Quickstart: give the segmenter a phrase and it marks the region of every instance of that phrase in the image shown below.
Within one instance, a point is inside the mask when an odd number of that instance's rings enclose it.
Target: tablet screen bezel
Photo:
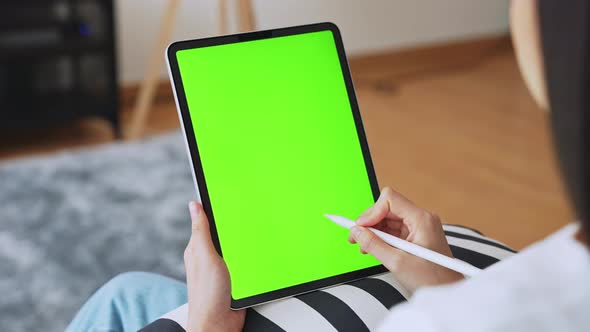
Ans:
[[[191,161],[193,178],[205,212],[209,219],[212,239],[217,252],[223,257],[202,166],[182,81],[176,55],[178,51],[197,48],[294,35],[328,30],[332,32],[336,46],[357,133],[360,143],[366,169],[370,183],[374,201],[376,201],[380,193],[357,101],[352,80],[343,45],[340,32],[336,25],[332,23],[318,23],[307,25],[207,38],[174,42],[168,47],[166,54],[169,73],[184,134],[190,161]],[[371,267],[333,276],[240,299],[231,298],[231,309],[240,309],[288,297],[386,272],[388,270],[382,265]]]

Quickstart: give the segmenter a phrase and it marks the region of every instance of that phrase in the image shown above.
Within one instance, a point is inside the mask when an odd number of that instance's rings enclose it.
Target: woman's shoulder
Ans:
[[[384,322],[384,327],[389,324],[393,327],[411,317],[414,322],[419,318],[426,327],[417,331],[472,331],[476,326],[478,331],[499,330],[510,331],[514,330],[527,331],[534,327],[535,331],[548,331],[560,327],[572,331],[583,331],[588,327],[581,324],[587,314],[583,308],[590,308],[590,284],[586,281],[590,273],[590,254],[584,245],[573,239],[578,227],[573,223],[520,253],[493,265],[477,276],[461,282],[445,286],[420,289],[408,303],[393,309],[388,318]]]

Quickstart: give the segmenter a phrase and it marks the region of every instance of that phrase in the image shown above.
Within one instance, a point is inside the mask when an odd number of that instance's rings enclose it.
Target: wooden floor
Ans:
[[[519,76],[512,51],[505,40],[458,47],[444,47],[371,56],[350,60],[361,110],[380,185],[391,186],[404,193],[418,204],[440,215],[445,222],[471,226],[518,249],[544,237],[573,218],[565,199],[553,156],[547,124],[547,115],[535,107]],[[0,159],[7,159],[110,142],[114,140],[107,124],[95,119],[61,128],[14,134],[1,134]],[[168,94],[160,98],[148,123],[147,136],[178,129],[178,122],[174,104]],[[130,110],[123,113],[124,123],[128,123]]]

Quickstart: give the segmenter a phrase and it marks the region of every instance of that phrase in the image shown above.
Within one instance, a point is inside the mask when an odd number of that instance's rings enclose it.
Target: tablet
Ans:
[[[170,45],[167,51],[168,68],[187,145],[197,191],[210,222],[213,242],[228,266],[231,280],[232,309],[239,309],[385,272],[385,268],[373,257],[361,254],[358,247],[347,242],[348,231],[325,218],[326,213],[355,218],[376,201],[379,191],[339,31],[333,23],[321,23],[310,25],[177,42]]]

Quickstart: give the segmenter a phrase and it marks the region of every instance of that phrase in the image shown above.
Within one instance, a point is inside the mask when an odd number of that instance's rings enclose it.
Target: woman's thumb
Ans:
[[[351,234],[355,241],[359,244],[362,251],[372,255],[373,256],[382,263],[390,270],[395,268],[398,256],[402,252],[398,249],[394,248],[389,245],[367,228],[359,226],[356,226],[351,229]]]
[[[189,204],[189,209],[192,223],[191,224],[191,242],[195,242],[192,244],[204,249],[216,251],[212,242],[209,224],[206,214],[204,212],[202,205],[192,200]]]

